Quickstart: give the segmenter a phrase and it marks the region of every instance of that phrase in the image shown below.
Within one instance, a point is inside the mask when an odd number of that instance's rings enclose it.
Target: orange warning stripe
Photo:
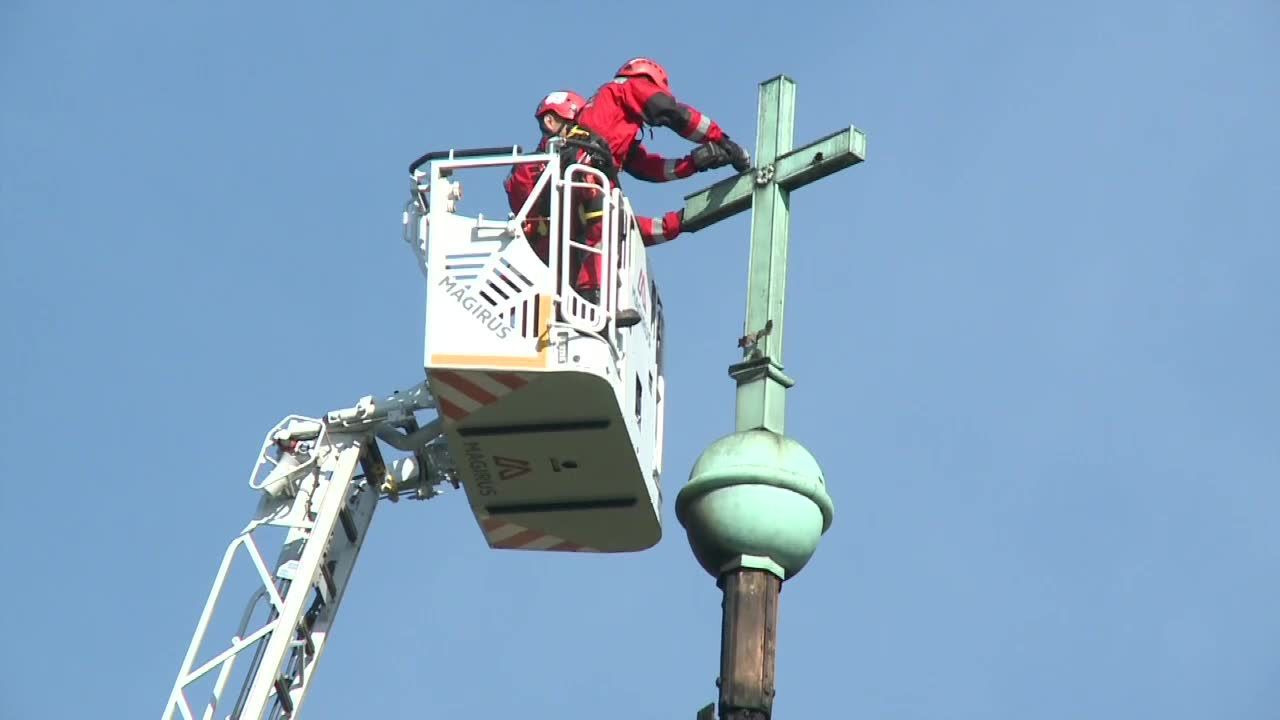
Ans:
[[[525,529],[509,537],[497,541],[493,543],[494,547],[505,549],[519,549],[534,542],[545,537],[545,534],[534,530]]]
[[[449,419],[456,421],[466,417],[467,412],[447,399],[441,397],[437,397],[437,404],[442,414]]]
[[[431,372],[436,378],[460,391],[468,397],[483,405],[487,405],[496,402],[498,398],[461,375],[453,372],[441,370]]]
[[[480,520],[481,526],[491,547],[498,549],[517,549],[568,552],[598,552],[594,549],[543,532],[531,529],[491,517],[485,517]]]
[[[513,390],[517,390],[527,385],[527,381],[516,375],[509,373],[492,372],[488,375],[505,386]]]
[[[531,380],[517,373],[503,372],[472,371],[468,370],[460,371],[438,369],[428,371],[440,414],[449,421],[458,422],[482,408],[496,403],[509,393],[527,386]]]

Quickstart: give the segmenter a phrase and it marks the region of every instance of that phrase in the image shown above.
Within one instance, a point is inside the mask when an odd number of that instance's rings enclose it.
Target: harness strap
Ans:
[[[618,170],[614,163],[611,151],[601,136],[583,125],[575,124],[569,131],[564,141],[565,147],[575,147],[585,151],[590,158],[592,166],[602,171],[614,186],[618,184]]]

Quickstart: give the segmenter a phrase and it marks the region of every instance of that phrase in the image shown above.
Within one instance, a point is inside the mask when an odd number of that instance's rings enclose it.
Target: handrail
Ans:
[[[433,160],[442,159],[452,159],[480,157],[509,154],[516,155],[523,154],[523,149],[519,144],[509,146],[461,149],[433,151],[427,153],[414,160],[409,166],[408,171],[411,176],[423,165]]]
[[[613,313],[615,261],[614,245],[617,233],[614,221],[614,196],[611,185],[605,173],[595,167],[574,163],[564,169],[564,178],[558,182],[563,191],[560,201],[560,234],[561,246],[559,250],[561,261],[559,284],[562,307],[566,316],[581,322],[588,327],[578,328],[589,331],[599,331],[604,329]],[[588,254],[600,255],[599,299],[594,308],[598,314],[593,321],[569,311],[564,301],[568,296],[567,290],[572,287],[573,279],[569,277],[571,266],[571,252],[575,248]],[[602,193],[601,245],[597,248],[573,241],[570,235],[574,226],[570,209],[575,207],[572,190],[576,188],[588,189]],[[595,177],[603,184],[597,185],[589,182],[571,180],[575,172]],[[587,304],[575,291],[574,294],[582,303]]]

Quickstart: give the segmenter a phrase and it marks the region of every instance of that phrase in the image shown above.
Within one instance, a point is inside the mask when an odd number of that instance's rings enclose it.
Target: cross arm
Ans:
[[[866,136],[861,130],[851,126],[781,156],[771,164],[751,172],[727,178],[685,198],[683,229],[688,232],[696,231],[750,208],[758,177],[775,182],[784,190],[791,191],[865,160]]]

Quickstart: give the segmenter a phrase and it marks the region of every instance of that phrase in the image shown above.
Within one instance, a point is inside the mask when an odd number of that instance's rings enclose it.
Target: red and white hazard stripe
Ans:
[[[430,375],[439,411],[448,420],[458,422],[480,409],[496,402],[509,393],[522,388],[530,382],[530,375],[525,373],[488,371],[461,371],[431,370]]]
[[[483,517],[480,523],[487,539],[492,547],[500,549],[511,549],[574,552],[598,552],[598,550],[565,540],[550,534],[528,528],[493,517]]]

